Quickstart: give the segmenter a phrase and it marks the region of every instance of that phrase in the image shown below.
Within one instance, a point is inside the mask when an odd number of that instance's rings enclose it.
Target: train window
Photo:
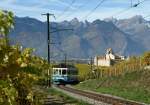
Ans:
[[[62,75],[65,75],[67,73],[66,70],[62,70]]]
[[[58,70],[56,68],[54,71],[54,75],[58,74]]]
[[[59,70],[59,75],[61,75],[61,70]]]

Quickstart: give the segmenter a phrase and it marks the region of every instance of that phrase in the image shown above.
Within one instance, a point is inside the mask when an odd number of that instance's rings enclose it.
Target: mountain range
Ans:
[[[50,26],[51,35],[50,33],[51,41],[51,57],[54,59],[60,59],[64,57],[64,54],[67,54],[67,57],[72,58],[86,58],[93,57],[96,55],[104,55],[107,48],[112,48],[113,50],[116,54],[129,56],[134,55],[139,55],[146,51],[150,50],[150,45],[149,47],[150,39],[150,22],[146,20],[141,16],[135,16],[128,19],[122,19],[118,20],[113,18],[109,18],[102,20],[98,19],[92,22],[89,22],[85,20],[84,22],[80,21],[76,18],[72,19],[71,21],[53,22],[50,23],[51,28]],[[46,57],[47,55],[47,23],[45,22],[39,21],[39,20],[27,17],[15,17],[15,24],[14,29],[12,29],[10,34],[11,42],[12,44],[17,43],[18,43],[24,47],[30,47],[35,49],[35,54],[40,55],[38,56]],[[63,29],[74,29],[72,30],[67,30],[63,31],[61,30]],[[58,30],[62,31],[57,32]]]

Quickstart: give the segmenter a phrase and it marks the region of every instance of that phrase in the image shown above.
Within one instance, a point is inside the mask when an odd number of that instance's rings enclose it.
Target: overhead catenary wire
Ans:
[[[134,4],[133,4],[132,0],[131,1],[131,6],[125,9],[118,12],[111,16],[109,17],[114,17],[120,15],[129,10],[133,8],[139,7],[138,6],[148,0],[139,1],[139,0],[138,1],[138,2]]]
[[[149,0],[145,0],[141,1],[138,1],[140,4],[146,1],[147,1]]]
[[[54,30],[49,33],[58,33],[56,34],[59,38],[60,35],[60,32],[65,31],[74,31],[74,29],[70,28],[57,28],[59,27],[57,23],[56,26],[51,28]],[[61,42],[57,42],[59,43],[54,43],[54,46],[62,53],[63,53],[64,56],[66,54],[63,49],[60,48],[56,45],[61,45]],[[55,57],[58,56],[57,54]]]
[[[150,14],[144,17],[145,18],[149,18],[150,16]]]
[[[61,12],[61,13],[57,18],[57,19],[61,17],[68,11],[69,11],[69,10],[76,1],[77,0],[72,0],[69,6],[68,6],[64,9],[65,10]]]
[[[109,17],[112,17],[120,15],[129,10],[135,7],[136,7],[146,1],[149,1],[147,0],[142,0],[144,1],[138,0],[137,3],[133,4],[133,1],[132,3],[133,0],[131,0],[131,7],[125,8],[125,9],[118,12],[111,16]],[[84,19],[85,19],[93,13],[98,7],[102,5],[104,1],[107,1],[105,0],[100,0],[100,1],[89,13],[85,16],[81,18]],[[72,6],[76,1],[77,0],[73,0],[70,4],[70,6],[69,6],[62,12],[60,16],[58,16],[58,18],[62,17]],[[69,15],[73,13],[73,14],[76,12],[72,12],[66,16],[63,17],[66,18],[69,16],[71,16]],[[82,7],[81,6],[81,8],[82,8]]]
[[[79,60],[81,58],[78,58],[68,53],[63,49],[61,48],[63,47],[58,47],[57,45],[53,45],[57,48],[58,51],[59,49],[60,53],[64,55],[67,54],[68,57],[69,55],[70,60]],[[60,54],[58,54],[54,57],[59,56],[60,56]],[[71,58],[70,59],[70,57],[71,57]],[[84,58],[84,60],[85,60],[85,59]],[[86,60],[87,60],[87,59],[86,58]],[[89,59],[88,58],[88,60],[89,60]]]
[[[103,1],[107,1],[105,0],[100,0],[100,1],[88,14],[83,17],[83,19],[88,17],[89,16],[99,7],[105,2]]]
[[[76,8],[73,12],[71,12],[64,17],[65,18],[67,18],[71,16],[76,12],[80,10],[82,8],[86,6],[89,1],[87,0],[86,2],[81,5],[77,7]]]
[[[116,13],[110,16],[110,17],[114,17],[122,14],[127,11],[131,9],[133,7],[129,7]]]

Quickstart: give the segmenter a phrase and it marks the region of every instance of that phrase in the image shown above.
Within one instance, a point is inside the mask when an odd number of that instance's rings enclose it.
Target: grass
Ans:
[[[141,71],[136,71],[131,73],[127,73],[123,75],[121,75],[117,77],[113,77],[98,79],[93,79],[85,81],[81,83],[76,86],[75,87],[80,89],[96,91],[97,92],[109,94],[119,96],[128,99],[132,100],[146,103],[150,104],[150,70],[145,70]]]
[[[73,98],[63,93],[52,88],[51,87],[48,91],[48,92],[50,95],[55,97],[55,98],[64,102],[63,104],[74,105],[91,105],[84,102]],[[55,104],[56,104],[56,103],[55,102]]]

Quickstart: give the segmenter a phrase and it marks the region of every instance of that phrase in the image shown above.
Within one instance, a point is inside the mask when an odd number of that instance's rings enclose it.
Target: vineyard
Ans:
[[[101,78],[91,79],[84,81],[76,86],[75,87],[80,89],[83,90],[88,90],[97,92],[106,94],[110,94],[114,96],[116,96],[123,97],[123,98],[145,103],[150,104],[150,99],[149,101],[150,93],[150,70],[142,70],[140,71],[134,71],[130,73],[126,73],[126,74],[114,77]]]
[[[145,67],[148,67],[150,62],[150,52],[145,52],[144,54],[139,57],[132,57],[128,60],[120,62],[113,66],[109,67],[93,67],[93,70],[89,70],[89,68],[87,71],[82,69],[85,65],[81,65],[77,67],[79,67],[80,77],[83,81],[79,84],[75,86],[77,88],[83,90],[88,90],[102,93],[109,94],[117,96],[136,101],[147,103],[149,104],[150,102],[149,98],[150,96],[150,84],[150,70],[147,68]]]
[[[108,67],[98,67],[93,65],[92,69],[90,69],[90,65],[86,64],[76,64],[76,66],[79,70],[79,78],[82,80],[80,81],[89,79],[102,78],[113,77],[117,76],[124,75],[127,73],[133,72],[136,71],[140,71],[144,69],[144,67],[149,65],[150,59],[149,61],[150,56],[150,52],[145,52],[144,54],[138,57],[139,56],[135,57],[136,56],[130,57],[130,59],[123,61],[120,62],[115,64],[115,65]]]

